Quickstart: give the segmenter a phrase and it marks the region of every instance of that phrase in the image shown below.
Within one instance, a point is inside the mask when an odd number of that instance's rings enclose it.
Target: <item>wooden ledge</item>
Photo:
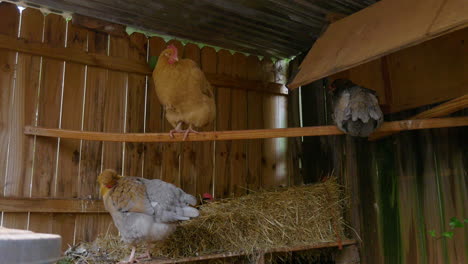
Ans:
[[[5,198],[0,198],[0,212],[12,212],[16,213],[21,212],[64,213],[107,213],[101,200],[93,199],[65,199],[43,198]]]
[[[190,134],[186,141],[212,141],[254,139],[309,136],[318,136],[337,135],[344,134],[335,126],[316,126],[314,127],[290,128],[267,129],[245,130],[202,132],[198,134]],[[108,133],[46,128],[27,126],[23,130],[26,135],[32,135],[57,138],[77,139],[95,141],[124,142],[183,142],[183,134],[176,134],[174,138],[169,137],[169,133]],[[453,117],[449,118],[440,118],[417,120],[410,120],[386,122],[375,132],[392,132],[436,128],[468,126],[468,117]]]
[[[336,242],[329,242],[317,244],[316,245],[304,246],[288,247],[274,248],[264,252],[260,252],[259,254],[279,253],[288,252],[303,251],[315,249],[331,248],[338,247],[341,245],[346,246],[357,244],[356,240],[345,240],[340,243]],[[152,264],[159,264],[180,263],[193,262],[198,261],[218,259],[228,258],[235,257],[243,256],[247,256],[248,254],[241,252],[232,252],[227,253],[223,253],[201,256],[195,257],[191,257],[176,259],[159,260],[149,261],[145,263]]]

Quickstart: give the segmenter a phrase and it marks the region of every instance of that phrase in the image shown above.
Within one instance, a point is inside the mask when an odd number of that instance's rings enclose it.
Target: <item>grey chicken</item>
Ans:
[[[383,114],[379,106],[379,103],[375,91],[361,87],[346,79],[336,79],[331,85],[331,90],[333,106],[333,119],[338,128],[349,135],[357,137],[367,137],[379,127],[380,127],[383,122]]]
[[[136,177],[122,177],[112,170],[105,170],[98,177],[101,193],[106,210],[110,213],[116,226],[117,227],[124,242],[132,245],[132,252],[128,260],[120,263],[133,263],[135,260],[135,244],[142,242],[153,242],[163,240],[175,231],[178,221],[188,220],[199,215],[199,211],[189,205],[195,205],[197,200],[194,196],[187,194],[179,188],[173,185],[157,179],[150,180]],[[143,258],[150,258],[149,247]]]

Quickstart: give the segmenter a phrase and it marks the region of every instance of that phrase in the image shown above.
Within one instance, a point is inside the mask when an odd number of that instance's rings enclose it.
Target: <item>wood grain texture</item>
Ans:
[[[8,50],[60,60],[98,67],[110,70],[145,75],[151,75],[152,72],[148,64],[129,59],[124,59],[121,57],[108,56],[92,52],[84,52],[71,49],[54,47],[46,43],[30,43],[23,40],[7,36],[0,35],[0,49]],[[235,89],[250,90],[255,90],[267,92],[279,95],[287,95],[289,91],[280,84],[245,80],[225,76],[221,76],[214,74],[207,74],[207,78],[212,85],[227,87]]]
[[[421,43],[450,32],[467,26],[468,22],[461,12],[453,12],[453,10],[467,10],[462,1],[446,1],[440,0],[422,1],[381,1],[372,6],[336,22],[330,25],[327,30],[316,42],[301,65],[301,70],[289,86],[295,88],[319,79],[373,60],[392,53]],[[441,14],[452,18],[449,20],[445,19],[437,20]],[[399,23],[394,23],[397,16]],[[357,32],[350,36],[349,32]],[[443,12],[450,9],[448,13]],[[441,23],[445,25],[440,27]]]
[[[145,103],[146,81],[146,77],[138,74],[128,74],[128,83],[126,117],[126,128],[125,132],[135,133],[144,132]],[[123,176],[136,176],[143,177],[144,143],[125,143],[125,161]],[[128,58],[146,63],[147,51],[147,46],[148,40],[145,35],[138,33],[133,33],[130,37],[129,53]]]
[[[106,211],[101,200],[77,199],[42,198],[0,198],[0,211],[16,213],[27,212],[33,212],[38,213],[42,212],[55,213],[102,213]]]
[[[50,126],[59,127],[62,95],[62,89],[64,69],[64,62],[47,58],[43,58],[42,62],[38,112],[38,126]],[[56,181],[57,151],[58,141],[53,139],[46,139],[38,138],[36,141],[34,167],[33,172],[32,197],[47,197],[55,195],[57,182]],[[64,47],[66,36],[66,22],[64,18],[54,14],[45,17],[44,42],[57,47]]]
[[[165,118],[163,115],[163,109],[157,97],[152,77],[151,74],[148,78],[146,109],[146,132],[148,133],[163,132],[163,122],[165,122]],[[144,177],[151,179],[161,179],[162,159],[162,153],[163,145],[158,143],[145,143],[144,146],[145,151],[144,172]],[[165,49],[166,45],[165,41],[161,38],[157,37],[151,37],[149,40],[149,56],[159,56],[161,52]]]
[[[86,79],[86,91],[83,116],[83,129],[93,131],[103,131],[104,107],[106,90],[110,89],[108,85],[108,75],[107,70],[94,67],[88,67]],[[101,172],[102,156],[102,142],[87,141],[83,141],[81,151],[80,170],[79,181],[78,198],[99,198],[98,186],[96,182],[97,176]],[[107,53],[108,36],[101,33],[88,32],[88,50],[96,53],[103,54]]]
[[[83,102],[85,90],[85,66],[74,63],[65,63],[65,77],[63,91],[62,113],[61,120],[61,127],[67,129],[72,129],[81,130],[83,107]],[[78,197],[78,191],[80,182],[79,175],[79,169],[81,145],[81,140],[60,139],[57,173],[57,188],[55,193],[55,197],[70,198],[74,198]],[[87,44],[87,30],[80,28],[68,23],[67,35],[67,47],[79,50],[86,50]]]
[[[231,170],[230,175],[229,194],[235,196],[239,196],[246,193],[247,181],[247,141],[235,141],[231,143],[231,151],[229,161]],[[231,115],[230,117],[232,130],[240,130],[247,129],[248,125],[247,100],[247,92],[242,90],[231,90],[231,110],[230,108]],[[244,55],[236,52],[233,56],[232,76],[241,79],[247,79],[248,75],[247,70],[247,57]]]
[[[108,85],[109,89],[106,90],[104,101],[104,115],[103,132],[114,132],[123,133],[125,126],[125,115],[126,99],[128,79],[128,74],[114,71],[108,71]],[[103,169],[113,169],[120,173],[123,173],[123,143],[114,143],[104,142],[103,144],[102,165]],[[109,45],[109,56],[115,57],[128,58],[129,42],[129,38],[121,38],[110,36]]]
[[[186,192],[196,196],[198,192],[197,190],[198,172],[196,167],[198,166],[197,161],[197,157],[201,153],[197,153],[194,148],[196,143],[188,142],[182,142],[181,145],[181,154],[180,174],[181,188]],[[184,48],[183,58],[194,60],[199,66],[201,61],[200,50],[197,45],[192,44],[188,43]]]
[[[284,137],[316,136],[335,135],[340,135],[345,134],[335,126],[321,126],[293,128],[264,129],[248,130],[215,131],[213,132],[200,132],[199,134],[193,135],[191,139],[186,139],[186,141],[221,141],[251,139],[266,139]],[[98,141],[121,142],[183,142],[183,135],[175,136],[175,138],[171,138],[168,133],[146,133],[132,134],[93,132],[87,132],[59,129],[54,129],[26,126],[25,129],[25,134],[30,135],[35,135],[47,137],[57,137]],[[451,117],[447,118],[439,118],[416,120],[409,120],[385,122],[377,131],[388,132],[437,128],[454,127],[463,127],[468,125],[468,117]]]
[[[194,144],[194,149],[196,154],[195,159],[196,157],[197,183],[197,194],[209,193],[214,195],[213,191],[214,177],[214,152],[215,142],[198,142]],[[205,74],[210,73],[217,73],[217,56],[216,52],[213,48],[209,47],[202,47],[201,52],[200,65],[202,70]],[[204,130],[207,131],[215,131],[216,119],[213,123],[208,125]],[[217,87],[212,86],[215,97],[216,99],[217,91]],[[218,115],[218,110],[216,112]]]
[[[181,147],[181,143],[167,143],[163,144],[162,155],[162,166],[161,179],[167,182],[174,184],[179,187],[181,186],[180,169]],[[184,54],[184,48],[181,42],[176,40],[172,40],[167,43],[168,45],[173,44],[178,50],[178,54]],[[167,132],[174,128],[172,126],[167,120],[164,113],[163,122],[162,120],[163,127],[163,131]]]
[[[466,44],[468,33],[468,28],[466,28],[452,33],[426,42],[422,44],[388,55],[388,68],[391,81],[392,93],[391,112],[396,112],[447,100],[461,96],[468,93],[468,77],[466,67],[468,59],[468,48]]]
[[[468,107],[468,93],[467,95],[461,96],[430,109],[413,116],[409,119],[422,119],[438,117],[442,117],[453,113],[459,111]],[[382,138],[394,134],[389,132],[387,133],[375,133],[369,137],[370,141],[381,139]]]
[[[8,167],[5,196],[28,197],[31,195],[32,172],[34,155],[33,148],[36,138],[24,135],[23,130],[24,125],[37,125],[36,111],[38,106],[38,93],[40,85],[40,81],[41,58],[37,56],[33,56],[19,53],[18,58],[16,84],[16,88],[11,109],[12,113],[12,121],[9,125],[10,133],[10,149],[15,151],[10,151],[8,163]],[[20,36],[25,39],[32,42],[42,42],[43,29],[44,23],[44,17],[40,11],[35,9],[27,9],[22,12],[21,32]],[[3,220],[5,225],[26,229],[28,224],[29,217],[29,213],[4,213]],[[17,8],[12,12],[17,12]]]
[[[0,196],[4,195],[4,191],[8,188],[7,181],[9,178],[7,174],[7,165],[10,139],[10,135],[15,132],[10,127],[14,113],[10,111],[14,106],[12,103],[12,99],[14,95],[15,85],[14,79],[16,59],[16,52],[13,52],[5,50],[0,50],[0,131],[0,147],[3,151],[0,152],[0,186],[7,186],[7,188],[3,187],[0,191]],[[0,22],[0,34],[8,35],[14,37],[18,35],[19,13],[16,6],[8,3],[0,3],[0,15],[2,18]]]
[[[247,190],[255,191],[260,189],[262,182],[262,172],[263,170],[262,165],[265,161],[262,151],[264,140],[247,140],[247,177],[246,181],[247,185]],[[247,107],[248,111],[247,122],[247,129],[259,129],[264,128],[263,98],[264,93],[253,91],[248,91],[247,96]],[[262,68],[260,60],[255,56],[249,56],[247,59],[247,78],[251,80],[262,80],[263,77],[262,72]]]
[[[229,162],[231,153],[231,142],[217,142],[215,150],[215,167],[214,192],[215,198],[220,198],[229,196],[230,187],[229,186],[231,175],[231,163]],[[216,131],[231,130],[231,124],[230,120],[231,114],[231,94],[232,90],[224,87],[217,87],[216,104],[217,109],[216,124]],[[217,74],[232,75],[233,59],[231,54],[226,50],[221,50],[217,52]]]

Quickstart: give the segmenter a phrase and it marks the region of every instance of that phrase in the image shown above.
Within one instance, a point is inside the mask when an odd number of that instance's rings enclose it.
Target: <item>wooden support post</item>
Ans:
[[[424,111],[416,115],[411,117],[410,119],[425,119],[445,116],[461,110],[468,107],[468,94],[451,100],[426,111]],[[369,137],[369,140],[372,141],[380,139],[391,135],[399,131],[392,132],[388,132],[378,131]]]
[[[202,132],[198,134],[191,134],[186,141],[213,141],[232,140],[253,139],[272,138],[289,137],[312,136],[339,135],[344,133],[335,126],[316,126],[314,127],[291,128],[269,129],[242,130],[224,131]],[[115,133],[93,132],[35,127],[31,126],[26,126],[24,132],[25,134],[45,137],[79,139],[95,141],[116,142],[179,142],[183,141],[183,134],[179,133],[173,138],[169,137],[169,133]],[[453,117],[451,118],[438,118],[422,120],[408,120],[400,121],[386,122],[376,131],[383,132],[395,132],[409,130],[436,128],[468,126],[468,117]]]

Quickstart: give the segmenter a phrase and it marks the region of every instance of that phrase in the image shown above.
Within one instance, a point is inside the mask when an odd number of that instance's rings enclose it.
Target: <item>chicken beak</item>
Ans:
[[[174,59],[177,63],[179,61],[178,57],[174,57]]]

